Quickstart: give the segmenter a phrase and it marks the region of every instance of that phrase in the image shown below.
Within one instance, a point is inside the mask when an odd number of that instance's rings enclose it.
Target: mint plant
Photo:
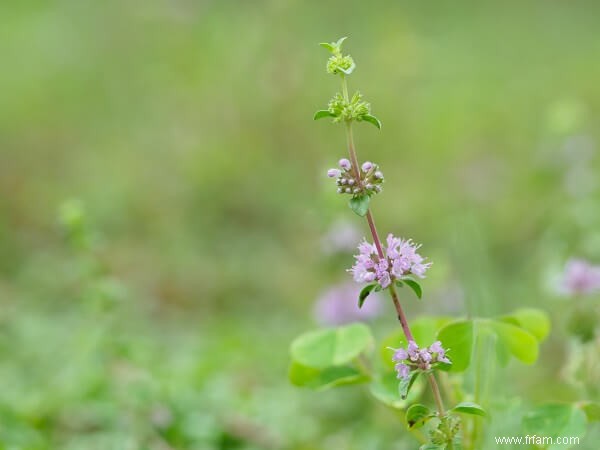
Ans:
[[[403,239],[389,232],[384,244],[377,229],[371,208],[371,202],[382,190],[385,179],[381,167],[370,161],[359,162],[352,129],[355,123],[365,122],[381,129],[381,121],[371,113],[371,107],[359,92],[349,95],[348,78],[357,68],[352,56],[343,54],[342,47],[346,37],[335,42],[319,44],[331,53],[326,66],[326,72],[339,79],[341,91],[334,94],[326,109],[315,112],[314,120],[328,118],[345,129],[348,154],[340,159],[337,168],[328,169],[327,176],[335,180],[338,194],[347,198],[350,209],[359,216],[366,218],[372,240],[359,243],[354,265],[348,271],[355,281],[364,285],[357,299],[350,299],[361,309],[372,292],[388,292],[401,328],[387,337],[379,344],[381,359],[373,358],[374,337],[366,324],[356,323],[335,328],[325,328],[303,334],[294,340],[291,346],[290,380],[294,385],[321,390],[343,385],[366,383],[374,398],[403,413],[407,430],[421,443],[421,450],[469,448],[481,448],[482,430],[489,416],[485,408],[490,401],[488,393],[493,375],[488,368],[494,365],[506,366],[511,357],[529,365],[536,361],[540,342],[546,338],[550,325],[546,314],[536,309],[524,308],[499,318],[477,318],[421,317],[409,323],[398,293],[411,291],[419,299],[423,297],[422,281],[433,264],[419,253],[420,247],[410,239]],[[469,377],[461,376],[470,369]]]

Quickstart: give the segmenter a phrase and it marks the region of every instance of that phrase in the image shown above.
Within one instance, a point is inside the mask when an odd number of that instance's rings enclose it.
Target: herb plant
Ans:
[[[376,163],[359,159],[353,136],[354,124],[367,123],[381,129],[383,124],[371,111],[371,106],[359,91],[349,94],[348,79],[357,68],[352,56],[343,54],[342,47],[346,37],[335,42],[319,44],[331,54],[326,65],[326,71],[340,81],[340,91],[333,96],[327,107],[314,113],[314,120],[327,118],[344,128],[348,154],[339,159],[338,167],[328,170],[327,176],[334,179],[339,196],[348,199],[348,205],[355,214],[367,220],[371,240],[359,243],[354,265],[348,270],[356,282],[364,285],[357,299],[351,299],[360,309],[368,301],[371,293],[385,290],[389,294],[400,328],[377,345],[379,352],[373,352],[375,340],[368,326],[362,323],[311,331],[296,338],[291,345],[290,381],[295,385],[319,390],[351,384],[367,384],[373,397],[401,413],[407,429],[419,442],[421,450],[467,448],[482,449],[485,428],[491,421],[489,393],[495,366],[506,366],[512,357],[525,364],[533,364],[538,356],[540,344],[550,332],[550,318],[542,311],[531,308],[521,308],[508,315],[492,318],[474,317],[458,318],[425,316],[409,321],[399,294],[411,291],[418,300],[423,297],[422,281],[433,263],[420,254],[420,246],[409,240],[388,233],[384,243],[377,229],[371,206],[376,195],[381,192],[385,181],[384,172]],[[574,405],[562,405],[559,410],[541,407],[530,413],[525,423],[534,427],[545,420],[553,420],[557,414],[574,414]]]

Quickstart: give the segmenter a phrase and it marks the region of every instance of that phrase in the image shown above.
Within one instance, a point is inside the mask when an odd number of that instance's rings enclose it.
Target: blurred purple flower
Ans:
[[[361,234],[359,228],[355,226],[353,222],[343,220],[335,221],[322,239],[322,247],[325,253],[330,254],[341,252],[350,252],[354,250],[356,241],[360,240]]]
[[[562,292],[571,295],[589,294],[600,291],[600,266],[591,264],[585,260],[579,259],[571,259],[566,264],[561,285]]]
[[[368,320],[377,317],[381,312],[381,305],[379,295],[372,292],[364,303],[362,308],[358,308],[358,299],[361,287],[349,282],[345,282],[334,286],[322,293],[317,300],[314,310],[314,314],[317,321],[323,325],[340,325],[355,322]]]

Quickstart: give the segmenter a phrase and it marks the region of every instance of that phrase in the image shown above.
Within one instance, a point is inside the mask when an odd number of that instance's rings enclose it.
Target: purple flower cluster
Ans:
[[[411,370],[416,369],[427,370],[431,369],[432,365],[439,362],[449,364],[452,362],[445,356],[446,350],[442,346],[441,341],[436,341],[428,348],[419,348],[417,344],[413,341],[409,341],[407,349],[401,348],[397,349],[389,348],[395,352],[391,360],[396,363],[395,368],[398,374],[398,378],[407,378]]]
[[[382,305],[378,294],[373,293],[360,309],[356,301],[361,289],[355,284],[350,282],[346,282],[331,287],[320,295],[315,305],[314,314],[317,321],[321,324],[327,326],[336,326],[345,324],[373,319],[381,314],[382,310]]]
[[[379,169],[378,165],[368,161],[363,163],[359,170],[359,177],[357,178],[351,163],[348,159],[344,158],[339,161],[339,169],[333,168],[328,170],[327,174],[331,178],[336,178],[336,183],[338,186],[337,192],[341,194],[350,194],[354,196],[363,194],[372,195],[381,192],[381,185],[384,180],[383,174]]]
[[[408,275],[414,275],[420,278],[424,278],[426,270],[431,266],[431,263],[425,263],[423,257],[416,252],[420,246],[413,243],[411,239],[405,240],[401,239],[389,234],[387,238],[387,248],[384,248],[385,253],[385,257],[380,259],[377,252],[375,245],[368,243],[365,239],[358,247],[360,253],[355,256],[356,262],[353,267],[349,270],[353,275],[355,281],[360,282],[372,282],[376,280],[384,290],[396,279],[400,279]]]
[[[585,260],[577,259],[571,259],[566,264],[562,282],[562,289],[566,294],[573,295],[591,294],[596,292],[600,292],[600,266],[591,264]]]
[[[343,252],[350,252],[354,250],[356,243],[361,237],[362,234],[359,228],[352,222],[345,220],[336,220],[331,226],[322,238],[321,241],[321,248],[325,254],[331,254]]]

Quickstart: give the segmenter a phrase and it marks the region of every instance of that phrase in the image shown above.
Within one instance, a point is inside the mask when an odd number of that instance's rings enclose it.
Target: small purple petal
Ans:
[[[444,353],[444,350],[442,346],[441,341],[435,341],[429,348],[429,349],[431,352],[441,354],[439,353]]]
[[[427,349],[423,349],[419,351],[419,355],[422,361],[426,362],[427,363],[431,362],[432,358],[432,356]]]
[[[402,361],[408,359],[408,354],[406,350],[402,348],[398,348],[394,354],[393,359],[395,361]]]
[[[339,169],[331,168],[333,169],[329,169],[327,173],[328,177],[332,178],[336,178],[340,176],[341,175],[341,171]]]
[[[398,378],[407,378],[409,375],[410,371],[410,367],[404,364],[395,364],[395,369],[398,373]]]
[[[413,341],[410,341],[408,345],[407,351],[411,360],[413,361],[417,361],[419,357],[418,351],[419,349],[418,345]]]
[[[342,169],[346,170],[350,170],[352,166],[349,160],[345,158],[339,160],[339,165]]]
[[[389,273],[385,272],[378,278],[378,281],[382,288],[384,289],[388,287],[391,283],[391,279]]]

